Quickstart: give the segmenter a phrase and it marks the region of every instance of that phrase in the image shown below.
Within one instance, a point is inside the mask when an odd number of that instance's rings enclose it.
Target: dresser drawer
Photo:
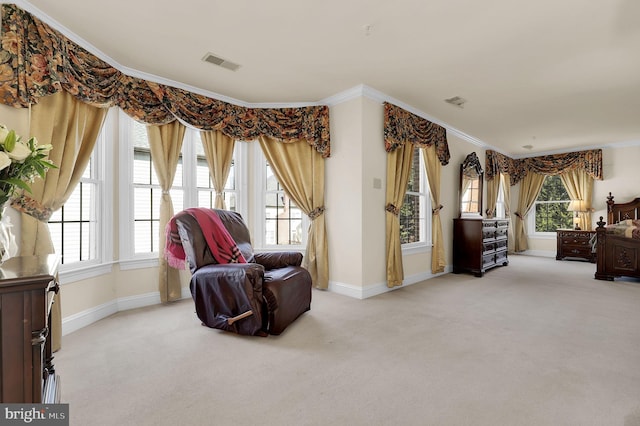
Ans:
[[[496,232],[495,228],[483,228],[482,232],[483,234],[483,242],[494,241],[496,237]]]
[[[508,228],[509,222],[508,220],[497,220],[496,223],[496,227],[501,228]]]
[[[506,228],[500,228],[495,231],[495,238],[498,239],[507,239],[507,235],[508,231]]]
[[[484,220],[483,223],[483,229],[490,229],[494,230],[496,227],[496,221],[492,220]]]
[[[482,258],[483,268],[489,267],[495,264],[495,254],[491,253],[492,254],[484,254]]]
[[[574,257],[587,258],[591,256],[591,250],[590,246],[578,245],[566,245],[562,247],[562,256],[567,257]]]
[[[495,242],[487,242],[483,243],[483,255],[489,254],[495,252],[497,247],[497,243]]]
[[[508,240],[506,239],[502,239],[504,240],[496,241],[495,246],[496,251],[506,251],[508,248]]]
[[[585,238],[579,238],[569,235],[565,235],[567,236],[562,237],[562,241],[561,244],[565,246],[590,246],[589,241],[589,239]]]

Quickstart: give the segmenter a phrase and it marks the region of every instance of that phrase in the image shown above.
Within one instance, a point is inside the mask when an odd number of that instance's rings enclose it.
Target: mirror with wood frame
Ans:
[[[482,217],[483,185],[483,171],[479,160],[475,152],[471,152],[465,159],[461,165],[460,174],[460,217]]]

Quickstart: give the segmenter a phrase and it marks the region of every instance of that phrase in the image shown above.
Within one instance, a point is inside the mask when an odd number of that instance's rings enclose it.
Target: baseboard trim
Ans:
[[[118,304],[116,300],[109,302],[69,316],[62,319],[62,334],[63,336],[71,333],[118,312]]]
[[[407,286],[419,283],[438,276],[446,274],[451,272],[452,268],[448,265],[443,273],[433,274],[429,272],[424,272],[405,277],[403,284],[404,285],[391,288],[387,287],[386,282],[379,283],[363,287],[356,286],[351,284],[342,283],[333,281],[329,283],[329,291],[339,294],[358,299],[364,299],[397,290]]]
[[[145,294],[120,298],[115,300],[80,312],[69,316],[62,319],[62,336],[66,335],[78,330],[100,320],[119,312],[148,306],[161,304],[160,294],[159,291]],[[191,298],[190,289],[183,286],[181,294],[181,299]]]
[[[78,330],[100,320],[119,312],[154,305],[159,305],[161,302],[159,291],[145,294],[120,298],[66,317],[62,319],[62,336],[66,335]],[[425,281],[432,278],[451,272],[451,267],[447,266],[444,272],[437,274],[433,274],[429,272],[424,272],[405,277],[403,285],[392,288],[387,287],[386,282],[383,282],[363,287],[333,281],[329,283],[329,291],[339,294],[358,299],[364,299],[403,288],[404,287]],[[182,287],[182,299],[191,298],[189,287]]]
[[[542,257],[556,258],[556,252],[554,251],[538,250],[526,250],[523,252],[517,254],[524,255]]]

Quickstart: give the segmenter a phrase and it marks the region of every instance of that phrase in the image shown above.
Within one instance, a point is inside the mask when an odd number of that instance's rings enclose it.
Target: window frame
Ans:
[[[432,239],[432,222],[433,217],[432,202],[424,158],[420,148],[415,147],[413,155],[419,156],[420,178],[420,192],[405,191],[405,195],[411,193],[423,198],[424,207],[425,213],[420,231],[421,237],[421,241],[401,244],[401,248],[403,255],[408,255],[426,252],[431,250],[433,244]]]
[[[136,253],[133,239],[134,231],[134,197],[133,168],[134,161],[133,148],[133,142],[130,136],[134,122],[133,118],[129,117],[121,110],[119,110],[119,127],[120,133],[119,156],[119,174],[120,180],[119,184],[120,194],[126,194],[126,196],[120,196],[119,209],[120,224],[119,225],[119,239],[120,267],[124,270],[150,267],[154,267],[158,265],[158,252],[140,253]]]
[[[499,185],[496,200],[495,214],[495,218],[500,219],[506,219],[506,212],[504,196],[504,190],[505,180],[504,176],[501,172],[499,175]]]
[[[114,146],[107,141],[114,141],[117,134],[118,120],[116,108],[110,108],[104,122],[91,155],[93,175],[89,178],[84,178],[96,184],[95,204],[96,232],[96,258],[87,260],[59,265],[59,278],[61,284],[83,280],[110,273],[112,269],[113,262],[113,209],[109,208],[112,204],[113,196],[113,179],[107,179],[107,171],[112,171],[114,167],[113,150],[108,148]],[[80,189],[78,185],[74,191]]]
[[[541,239],[551,239],[555,240],[557,237],[557,231],[550,231],[540,232],[536,231],[536,218],[537,204],[542,204],[568,202],[570,201],[570,199],[564,200],[544,201],[540,201],[540,202],[536,199],[526,216],[527,234],[529,237]],[[546,182],[546,179],[552,176],[545,176],[545,182],[543,182],[543,186]],[[564,228],[557,228],[560,229],[566,229]],[[538,198],[540,195],[538,193]]]
[[[183,145],[183,155],[193,159],[193,167],[189,166],[188,171],[184,171],[185,179],[185,183],[184,187],[189,189],[186,193],[185,206],[199,206],[199,193],[206,190],[204,187],[199,187],[197,178],[198,158],[198,153],[195,144],[201,142],[201,136],[195,139],[194,134],[199,133],[199,130],[188,128],[185,134],[185,142]],[[234,155],[233,153],[234,165],[235,189],[231,191],[222,191],[235,193],[236,201],[236,211],[242,215],[246,212],[246,179],[245,174],[247,157],[246,152],[246,143],[236,141],[234,145]],[[210,191],[215,198],[215,191],[212,187]],[[202,159],[206,162],[206,158],[203,153]]]
[[[123,270],[154,267],[158,266],[158,252],[136,253],[134,243],[130,236],[134,234],[134,214],[133,209],[134,201],[133,164],[133,142],[129,136],[135,121],[120,110],[120,147],[119,151],[120,179],[120,194],[127,194],[120,197],[119,215],[120,219],[119,233],[120,241],[120,265]],[[197,167],[197,151],[194,143],[200,143],[199,139],[193,135],[200,131],[187,126],[181,151],[182,169],[182,182],[174,182],[172,190],[181,190],[183,195],[182,205],[185,208],[198,206]],[[238,212],[242,214],[242,210],[246,204],[246,194],[244,180],[245,167],[244,150],[243,144],[236,142],[234,154],[236,159],[235,170],[237,201]],[[177,203],[174,198],[174,208]]]
[[[265,213],[266,197],[266,182],[267,178],[266,173],[267,160],[258,142],[253,142],[253,152],[254,162],[257,166],[258,173],[254,173],[254,191],[256,203],[254,207],[254,234],[252,237],[252,241],[254,249],[265,252],[274,251],[285,251],[292,250],[306,252],[308,237],[308,231],[310,224],[310,220],[306,214],[302,211],[302,240],[301,244],[290,244],[284,245],[270,244],[266,244],[266,217]]]

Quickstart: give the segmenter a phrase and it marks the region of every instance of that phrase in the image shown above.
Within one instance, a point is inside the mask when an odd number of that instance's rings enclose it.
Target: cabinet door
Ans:
[[[45,321],[46,309],[43,290],[32,290],[31,291],[4,293],[0,299],[2,352],[1,361],[1,402],[8,403],[40,402],[42,397],[42,366],[44,346],[48,332]]]

